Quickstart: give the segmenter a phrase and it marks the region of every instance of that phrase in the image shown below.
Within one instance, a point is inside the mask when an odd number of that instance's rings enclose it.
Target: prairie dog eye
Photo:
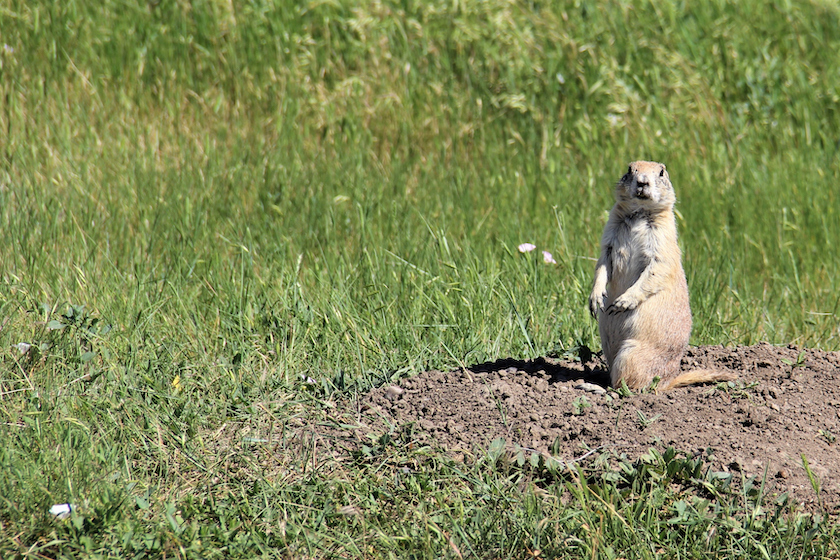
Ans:
[[[665,167],[663,166],[660,171],[659,177],[663,177],[665,173]]]

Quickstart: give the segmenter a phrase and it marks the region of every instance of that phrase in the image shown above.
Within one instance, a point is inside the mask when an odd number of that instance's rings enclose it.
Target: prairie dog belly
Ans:
[[[642,273],[654,257],[652,249],[655,245],[655,240],[650,227],[646,221],[637,219],[632,222],[625,221],[620,226],[612,245],[612,268],[607,285],[607,305],[611,304],[614,300],[639,280]]]

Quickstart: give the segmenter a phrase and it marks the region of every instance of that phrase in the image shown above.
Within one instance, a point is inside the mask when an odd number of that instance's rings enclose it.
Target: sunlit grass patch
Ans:
[[[838,349],[838,62],[838,8],[821,2],[768,8],[752,3],[561,3],[541,5],[495,0],[484,2],[147,2],[143,3],[7,2],[0,8],[0,360],[0,551],[17,556],[316,557],[655,557],[687,536],[685,554],[779,555],[786,545],[809,555],[836,556],[836,526],[806,515],[755,519],[743,504],[704,504],[668,493],[625,495],[610,482],[576,486],[482,463],[464,465],[398,439],[372,442],[368,458],[321,452],[318,427],[335,425],[341,398],[432,368],[457,367],[508,356],[534,357],[599,343],[584,304],[604,217],[612,202],[612,185],[628,161],[643,158],[666,162],[677,192],[678,223],[695,318],[693,343],[792,343]],[[78,505],[65,522],[50,517],[51,505]]]

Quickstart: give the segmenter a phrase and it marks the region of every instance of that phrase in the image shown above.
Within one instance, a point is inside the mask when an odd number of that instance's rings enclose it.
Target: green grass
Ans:
[[[373,457],[337,461],[320,453],[319,429],[342,421],[341,397],[402,376],[508,356],[533,357],[599,343],[585,307],[598,240],[615,181],[628,161],[645,158],[666,162],[678,194],[679,225],[695,315],[694,343],[791,343],[837,350],[840,262],[838,134],[840,127],[840,13],[834,3],[682,3],[342,2],[0,2],[0,325],[0,552],[21,557],[538,557],[837,557],[837,526],[728,494],[703,503],[698,490],[684,497],[647,471],[587,485],[578,478],[483,462],[454,463],[433,450],[409,448],[410,436],[379,444]],[[69,501],[81,506],[70,520],[57,523],[47,512],[51,504]],[[526,240],[555,255],[556,266],[515,248]]]

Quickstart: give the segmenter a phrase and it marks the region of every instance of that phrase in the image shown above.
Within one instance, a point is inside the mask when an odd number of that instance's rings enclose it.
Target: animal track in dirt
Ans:
[[[821,484],[821,499],[828,510],[840,510],[840,441],[834,441],[840,434],[840,353],[792,347],[778,347],[763,343],[753,346],[707,346],[690,348],[682,363],[683,371],[699,367],[734,370],[739,380],[724,386],[707,385],[678,388],[661,394],[639,393],[623,397],[608,387],[608,375],[602,365],[565,359],[501,360],[450,372],[430,371],[401,381],[397,386],[381,387],[363,396],[357,404],[361,423],[375,433],[412,423],[420,441],[441,447],[455,458],[482,452],[495,438],[504,438],[509,448],[548,453],[552,446],[556,457],[567,461],[584,455],[589,448],[609,449],[634,461],[653,447],[662,450],[670,446],[689,454],[712,450],[711,466],[713,470],[733,473],[735,479],[766,476],[765,489],[771,496],[786,493],[806,507],[816,507],[817,498],[803,465],[802,455]]]

